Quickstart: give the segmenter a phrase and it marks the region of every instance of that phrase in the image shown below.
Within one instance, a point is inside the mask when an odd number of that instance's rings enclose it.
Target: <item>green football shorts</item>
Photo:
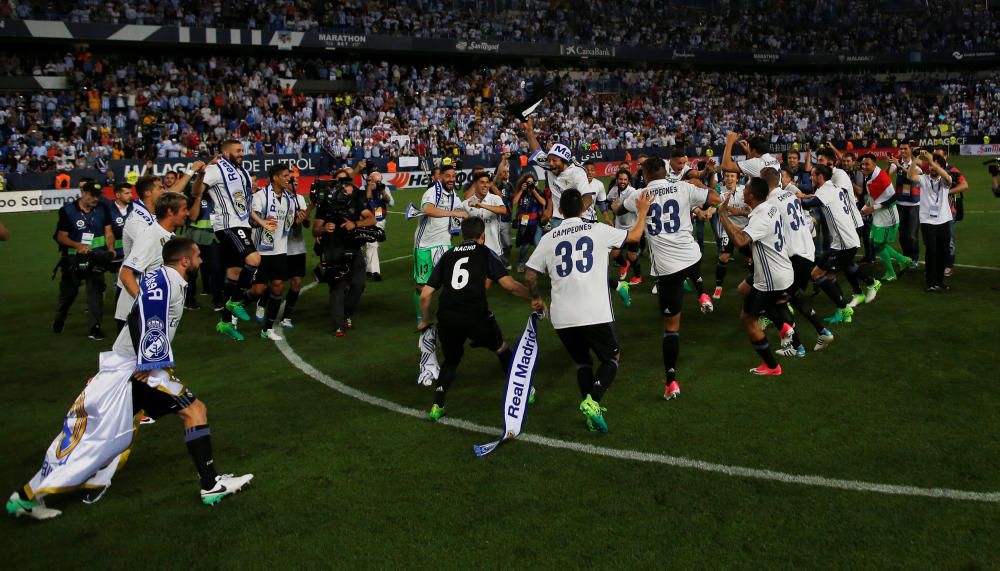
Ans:
[[[873,244],[891,244],[896,242],[898,231],[898,224],[887,227],[872,226],[870,234]]]
[[[434,268],[443,256],[452,246],[441,245],[427,248],[414,248],[414,254],[413,277],[416,284],[422,285],[426,284]]]

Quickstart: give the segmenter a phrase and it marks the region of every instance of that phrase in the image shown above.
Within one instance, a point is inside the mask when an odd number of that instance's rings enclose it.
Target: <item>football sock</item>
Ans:
[[[290,289],[286,296],[285,303],[285,307],[283,317],[289,320],[292,316],[294,308],[299,296],[299,290]]]
[[[723,284],[728,268],[729,262],[720,260],[717,264],[716,271],[716,286],[720,288]]]
[[[614,380],[618,370],[618,363],[617,359],[611,359],[608,361],[600,364],[597,371],[597,376],[593,383],[591,395],[593,400],[599,402]]]
[[[824,328],[824,326],[808,299],[804,296],[802,291],[797,291],[792,298],[790,302],[799,314],[805,316],[813,326],[817,333],[821,333]]]
[[[238,286],[236,281],[228,278],[226,278],[223,285],[224,298],[226,302],[236,299],[239,292]],[[232,313],[227,309],[223,307],[221,319],[224,323],[229,323],[232,317]]]
[[[435,390],[434,397],[434,404],[444,408],[446,394],[456,375],[457,363],[446,361],[442,363]]]
[[[843,293],[836,280],[836,279],[824,276],[815,282],[818,287],[829,297],[838,308],[842,309],[846,307],[846,303],[843,297]]]
[[[244,292],[250,289],[252,285],[252,283],[257,271],[257,267],[245,263],[242,269],[241,269],[237,283],[239,292]]]
[[[904,262],[908,261],[908,258],[893,248],[892,246],[886,245],[884,251],[888,252],[889,256],[902,264]]]
[[[283,298],[281,294],[270,293],[267,299],[264,329],[267,330],[272,328],[277,316]]]
[[[637,257],[635,260],[630,262],[634,277],[642,277],[642,269],[640,260]]]
[[[775,368],[778,364],[770,348],[766,336],[764,338],[758,341],[752,341],[752,344],[757,353],[761,356],[765,364],[770,368]]]
[[[212,453],[209,425],[205,424],[192,427],[185,430],[185,443],[199,473],[202,490],[208,490],[214,488],[217,474]]]
[[[505,345],[503,350],[497,354],[498,359],[503,373],[506,375],[510,367],[513,356],[513,352],[511,348]]]
[[[578,387],[582,398],[586,398],[588,394],[591,394],[594,382],[594,376],[593,369],[591,364],[577,364],[577,377]]]
[[[679,354],[679,332],[664,331],[662,341],[662,354],[667,382],[671,382],[675,380],[676,371],[675,370],[677,361]]]
[[[413,291],[413,299],[415,307],[418,322],[422,320],[422,312],[420,304],[420,293]]]

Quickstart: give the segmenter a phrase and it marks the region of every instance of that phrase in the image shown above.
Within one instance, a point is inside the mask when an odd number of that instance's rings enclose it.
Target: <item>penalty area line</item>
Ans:
[[[929,488],[833,478],[815,475],[792,474],[773,470],[728,465],[656,453],[605,447],[562,440],[523,432],[517,440],[548,447],[614,459],[657,464],[730,476],[806,486],[891,495],[993,503],[1000,503],[1000,492],[981,492],[944,488]],[[423,420],[427,418],[424,411],[408,407],[361,391],[334,379],[307,362],[296,353],[285,339],[275,343],[282,355],[294,366],[308,376],[331,389],[356,400],[399,414]],[[444,417],[436,423],[476,433],[497,436],[501,429],[450,417]],[[315,281],[303,288],[302,294],[315,285]]]

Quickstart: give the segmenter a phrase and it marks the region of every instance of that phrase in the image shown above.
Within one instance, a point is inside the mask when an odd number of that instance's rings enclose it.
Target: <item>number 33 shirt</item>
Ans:
[[[645,234],[650,252],[651,264],[651,275],[655,277],[673,274],[687,268],[701,260],[701,251],[694,237],[690,214],[692,209],[704,205],[708,196],[708,189],[700,188],[685,182],[670,182],[660,179],[649,182],[644,190],[651,191],[654,195],[647,216]],[[633,193],[624,203],[625,209],[637,214],[636,203],[640,193]]]
[[[610,250],[622,248],[628,234],[626,230],[614,228],[605,224],[584,222],[578,217],[566,219],[561,225],[544,235],[528,261],[527,267],[539,273],[548,274],[551,279],[551,293],[550,316],[553,327],[559,329],[614,322],[608,283],[608,264]]]

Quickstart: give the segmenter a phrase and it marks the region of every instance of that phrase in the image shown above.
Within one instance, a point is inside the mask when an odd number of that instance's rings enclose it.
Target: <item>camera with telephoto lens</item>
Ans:
[[[995,177],[1000,176],[1000,158],[995,158],[990,160],[983,162],[983,165],[988,167],[988,170],[991,176]]]
[[[109,251],[94,252],[93,251],[83,254],[78,254],[74,256],[67,256],[67,269],[68,269],[81,276],[88,273],[98,273],[109,272],[113,270],[113,253]]]
[[[331,218],[325,220],[339,225],[348,218],[351,198],[345,190],[345,182],[337,180],[315,180],[310,189],[310,200],[319,213],[323,213]]]

